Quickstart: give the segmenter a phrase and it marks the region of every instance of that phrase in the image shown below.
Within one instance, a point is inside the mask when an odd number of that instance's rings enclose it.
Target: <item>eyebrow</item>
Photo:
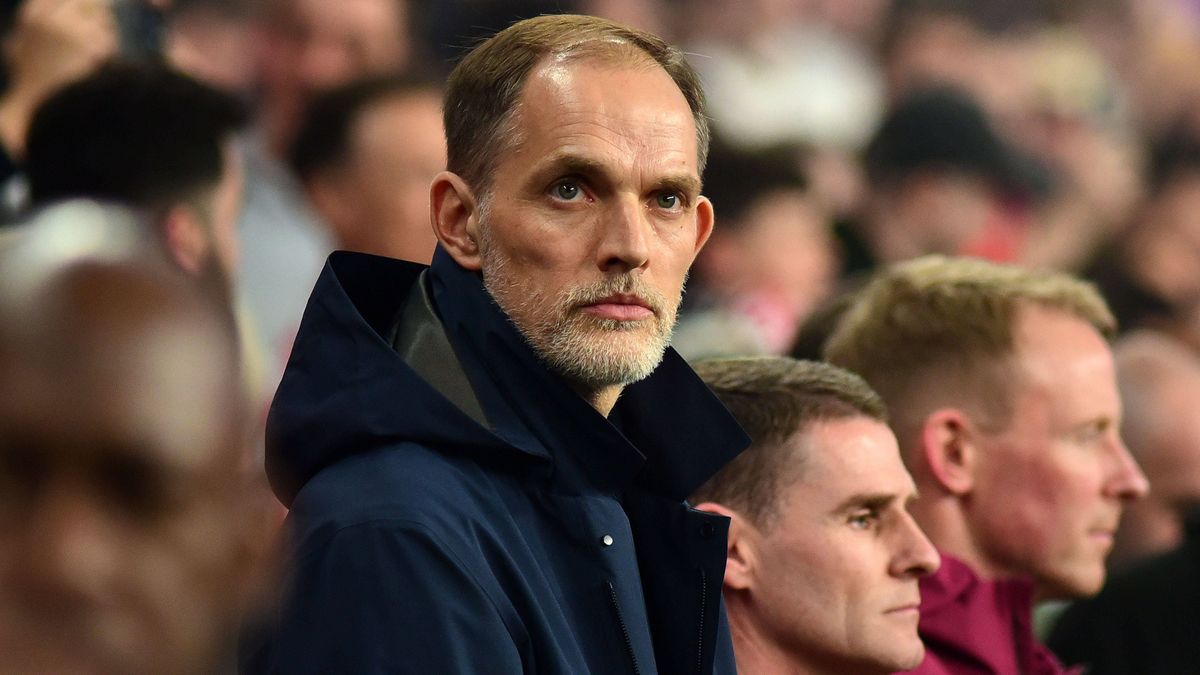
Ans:
[[[874,508],[883,508],[898,500],[900,496],[894,493],[860,493],[851,496],[841,502],[834,510],[835,514],[857,508],[867,507]]]
[[[657,190],[668,190],[677,192],[690,198],[700,195],[701,191],[701,185],[699,180],[693,176],[689,175],[678,175],[665,177],[657,182]]]

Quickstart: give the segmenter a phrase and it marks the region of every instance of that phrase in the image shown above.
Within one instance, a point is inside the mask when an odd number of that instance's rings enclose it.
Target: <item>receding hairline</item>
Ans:
[[[696,172],[701,175],[703,169],[701,152],[694,114],[682,90],[663,66],[648,53],[629,41],[615,38],[609,39],[598,37],[574,44],[571,51],[553,51],[542,54],[526,74],[512,106],[499,121],[498,128],[505,133],[499,134],[495,155],[514,151],[526,140],[520,128],[530,90],[539,83],[552,76],[550,72],[578,66],[588,66],[615,71],[630,70],[647,72],[660,71],[676,90],[691,127],[691,136],[696,139]],[[493,164],[487,181],[489,189],[497,167]]]
[[[490,188],[498,156],[511,148],[515,140],[514,121],[532,72],[550,62],[564,63],[587,57],[626,67],[659,66],[670,78],[689,106],[695,129],[698,174],[703,172],[711,136],[703,89],[698,73],[689,65],[681,50],[654,34],[597,17],[554,14],[519,21],[480,42],[457,64],[446,83],[444,114],[450,170],[456,172],[477,192],[485,194]]]

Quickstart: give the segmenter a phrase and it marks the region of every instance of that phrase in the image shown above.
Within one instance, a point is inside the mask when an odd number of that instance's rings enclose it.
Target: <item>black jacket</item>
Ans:
[[[749,443],[730,415],[672,349],[651,377],[627,388],[606,420],[541,363],[484,290],[480,279],[439,250],[431,268],[359,254],[334,253],[316,286],[268,420],[267,470],[278,495],[291,509],[287,525],[293,546],[287,586],[274,630],[243,669],[280,672],[543,673],[732,673],[735,665],[721,601],[727,519],[689,509],[683,499]]]

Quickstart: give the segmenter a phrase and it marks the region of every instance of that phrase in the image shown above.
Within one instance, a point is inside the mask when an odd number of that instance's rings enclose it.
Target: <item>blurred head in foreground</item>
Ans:
[[[48,211],[0,254],[0,654],[0,672],[213,672],[224,660],[251,584],[255,542],[252,491],[242,463],[248,428],[236,341],[226,314],[187,277],[177,273],[126,212],[76,203]]]

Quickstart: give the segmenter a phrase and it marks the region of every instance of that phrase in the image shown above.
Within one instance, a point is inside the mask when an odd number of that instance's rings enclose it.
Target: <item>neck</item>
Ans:
[[[569,384],[583,399],[603,416],[607,418],[618,399],[623,389],[621,385],[613,385],[599,388],[591,387],[573,382]]]
[[[912,516],[938,551],[952,556],[971,568],[974,573],[984,579],[990,580],[1011,575],[1004,567],[993,562],[979,547],[969,525],[960,500],[952,495],[938,493],[936,485],[921,488],[921,496],[909,507]]]

